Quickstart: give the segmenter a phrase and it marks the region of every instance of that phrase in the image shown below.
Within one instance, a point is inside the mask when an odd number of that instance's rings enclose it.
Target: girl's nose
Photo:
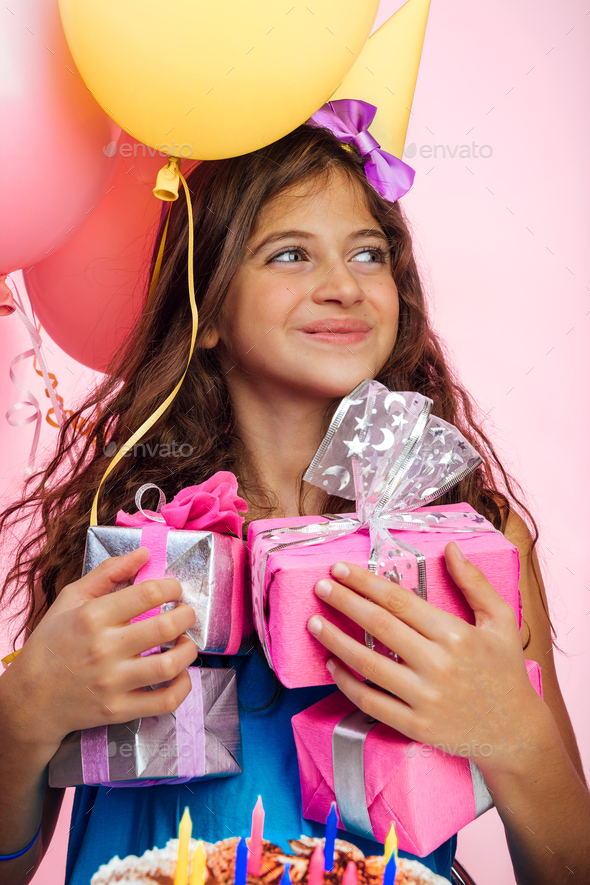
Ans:
[[[327,271],[321,272],[310,295],[313,301],[318,304],[329,303],[334,303],[346,308],[362,303],[366,296],[356,277],[347,267],[345,262],[340,261],[333,264]]]

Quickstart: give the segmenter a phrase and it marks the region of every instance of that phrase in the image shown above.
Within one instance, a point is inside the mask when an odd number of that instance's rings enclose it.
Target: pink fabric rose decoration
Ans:
[[[219,471],[201,484],[182,489],[172,501],[163,505],[159,514],[148,510],[131,514],[119,510],[116,520],[117,526],[142,527],[151,523],[160,516],[171,529],[183,530],[228,532],[240,537],[244,519],[237,511],[247,512],[247,503],[237,495],[238,485],[235,475],[228,471]]]

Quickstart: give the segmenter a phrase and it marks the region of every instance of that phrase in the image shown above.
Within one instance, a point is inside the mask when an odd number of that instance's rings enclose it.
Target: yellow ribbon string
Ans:
[[[189,190],[183,175],[178,170],[178,174],[183,186],[186,198],[189,224],[188,263],[188,283],[192,322],[191,342],[186,367],[181,378],[171,393],[166,399],[125,443],[121,447],[105,471],[95,495],[91,509],[90,526],[98,526],[98,500],[101,489],[107,477],[119,462],[157,421],[164,413],[177,395],[187,373],[194,351],[198,327],[198,314],[194,286],[193,258],[194,246],[193,213]]]
[[[168,207],[167,217],[161,240],[155,265],[146,300],[146,304],[148,304],[158,283],[163,256],[170,217],[170,207]]]
[[[17,649],[17,650],[2,658],[0,660],[4,666],[5,670],[8,666],[17,656],[20,653],[21,649]]]

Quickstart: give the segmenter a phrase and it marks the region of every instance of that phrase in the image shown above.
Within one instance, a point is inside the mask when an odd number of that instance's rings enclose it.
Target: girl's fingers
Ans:
[[[190,637],[181,634],[174,647],[159,654],[154,654],[144,657],[137,657],[126,662],[121,668],[122,690],[132,692],[139,688],[173,680],[194,661],[198,654],[198,648]]]
[[[511,624],[518,631],[515,614],[510,605],[503,600],[481,571],[467,559],[456,542],[449,542],[445,548],[445,558],[447,569],[451,577],[461,590],[474,613],[476,626],[480,628],[498,628],[502,630],[508,629]]]
[[[196,619],[195,611],[188,605],[181,603],[173,609],[120,628],[119,628],[124,637],[121,644],[121,652],[126,658],[138,655],[147,650],[156,646],[172,642],[194,626]],[[194,643],[189,639],[195,650],[195,658],[198,652]]]
[[[94,598],[108,596],[117,584],[127,581],[131,582],[139,570],[149,560],[149,552],[145,547],[141,547],[128,554],[107,559],[82,577],[67,587],[58,595],[59,608],[69,609]]]
[[[399,618],[392,615],[391,610],[392,604],[388,602],[389,597],[403,594],[414,595],[385,579],[375,578],[379,582],[380,596],[379,601],[371,601],[333,580],[323,579],[315,585],[316,596],[344,614],[387,647],[398,654],[410,665],[417,666],[428,654],[429,640]]]
[[[360,709],[368,715],[396,729],[407,736],[416,739],[413,734],[417,727],[416,718],[410,706],[399,699],[378,690],[357,679],[346,667],[336,660],[332,659],[328,663],[328,668],[339,689]]]
[[[102,626],[110,626],[128,624],[133,618],[159,607],[165,603],[179,600],[182,595],[182,589],[180,583],[174,578],[162,578],[160,579],[151,579],[134,584],[117,591],[97,601],[94,605],[97,622]]]
[[[161,715],[174,712],[190,693],[192,685],[188,672],[184,668],[170,683],[167,687],[148,691],[139,688],[126,694],[124,709],[118,714],[114,710],[112,722],[124,722],[143,717]]]
[[[412,592],[391,581],[373,574],[364,568],[343,562],[338,562],[332,568],[332,575],[342,585],[371,600],[384,610],[410,627],[426,638],[435,641],[441,641],[456,620],[454,616],[431,605]]]
[[[415,698],[418,687],[418,678],[410,667],[395,662],[390,658],[370,649],[353,639],[321,616],[315,615],[308,621],[308,628],[312,635],[349,667],[361,676],[382,687],[392,694],[398,695],[410,703]]]

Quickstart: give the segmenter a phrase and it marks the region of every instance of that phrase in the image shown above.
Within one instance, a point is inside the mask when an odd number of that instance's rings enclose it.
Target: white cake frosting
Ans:
[[[92,878],[90,885],[160,885],[168,879],[173,882],[178,854],[178,839],[170,839],[164,848],[147,850],[141,857],[130,855],[122,859],[117,856],[113,857],[107,864],[102,865]],[[400,858],[398,862],[398,873],[396,880],[417,885],[450,885],[449,880],[428,870],[424,865],[417,861]],[[197,840],[190,839],[189,858],[197,847]],[[214,845],[204,842],[206,852],[216,849]],[[350,844],[338,841],[336,847],[343,849]],[[301,837],[300,841],[311,842],[317,841]],[[362,857],[362,852],[356,849],[355,853]]]

